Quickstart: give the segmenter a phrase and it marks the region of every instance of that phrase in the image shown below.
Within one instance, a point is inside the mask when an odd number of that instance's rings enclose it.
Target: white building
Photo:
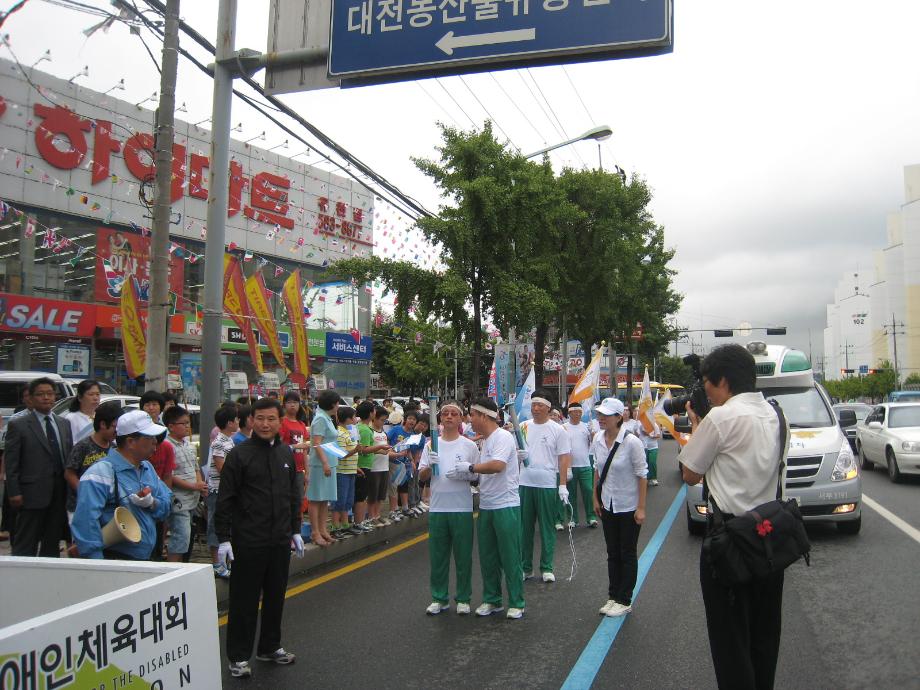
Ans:
[[[825,370],[828,378],[839,378],[849,352],[850,367],[858,373],[861,366],[873,367],[886,359],[896,365],[902,380],[912,373],[920,371],[920,165],[911,165],[904,169],[904,205],[887,216],[887,245],[873,252],[873,271],[846,275],[835,292],[835,303],[827,306],[827,321],[824,346]]]

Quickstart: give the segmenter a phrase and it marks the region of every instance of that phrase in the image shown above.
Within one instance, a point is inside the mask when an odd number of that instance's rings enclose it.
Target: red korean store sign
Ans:
[[[72,338],[93,338],[96,321],[96,305],[29,297],[0,292],[0,324],[2,330],[26,334],[41,334]]]
[[[95,299],[101,302],[117,303],[120,299],[122,284],[126,276],[136,276],[140,290],[140,300],[142,304],[147,303],[150,283],[150,238],[107,228],[98,228],[96,244]],[[169,290],[177,295],[183,295],[184,269],[184,261],[170,254],[169,269]]]

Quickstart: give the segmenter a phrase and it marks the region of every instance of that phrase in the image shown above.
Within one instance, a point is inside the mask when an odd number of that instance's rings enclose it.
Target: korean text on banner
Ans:
[[[288,314],[288,319],[293,340],[294,366],[294,371],[299,373],[306,377],[310,377],[310,372],[307,329],[304,320],[304,312],[300,278],[298,270],[294,270],[285,282],[281,292]]]
[[[641,390],[641,395],[637,405],[638,418],[646,434],[653,434],[656,430],[656,425],[653,414],[654,402],[651,391],[649,371],[646,365]]]
[[[569,404],[586,400],[594,396],[599,384],[600,375],[601,361],[605,347],[600,346],[589,364],[571,392],[569,399]]]
[[[281,367],[288,369],[275,325],[275,320],[266,298],[266,290],[263,277],[259,270],[245,281],[245,293],[248,300],[250,311],[255,321],[263,340],[268,343],[269,349]]]
[[[251,358],[259,374],[264,373],[261,351],[253,333],[249,303],[244,297],[245,293],[241,269],[238,260],[230,254],[224,253],[224,291],[223,308],[244,335]]]
[[[142,323],[138,305],[138,290],[137,281],[132,275],[126,279],[121,292],[120,302],[121,318],[121,336],[127,372],[130,378],[135,379],[144,373],[146,368],[146,337]]]

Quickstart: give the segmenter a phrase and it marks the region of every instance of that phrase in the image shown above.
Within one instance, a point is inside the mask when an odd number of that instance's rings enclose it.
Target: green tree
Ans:
[[[374,345],[372,357],[375,370],[388,385],[396,387],[410,396],[424,393],[453,375],[452,351],[442,346],[435,348],[436,344],[446,345],[454,340],[452,331],[411,317],[407,317],[400,321],[393,320],[385,321],[373,327],[372,334]]]
[[[920,373],[914,372],[908,375],[904,381],[904,385],[920,386]]]
[[[683,363],[682,358],[673,356],[664,356],[659,358],[658,363],[658,379],[660,383],[675,384],[689,388],[693,383],[694,379],[691,367]]]

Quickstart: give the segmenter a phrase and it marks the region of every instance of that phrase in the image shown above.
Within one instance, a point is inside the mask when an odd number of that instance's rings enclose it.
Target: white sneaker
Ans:
[[[599,615],[607,615],[610,610],[615,606],[619,605],[615,600],[609,599],[599,610]]]
[[[657,479],[653,479],[648,482],[648,484],[651,486],[657,486],[659,485],[659,481]]]
[[[423,511],[427,511],[429,509],[429,505],[423,501],[419,501],[421,502],[417,506],[423,510]]]
[[[475,612],[477,616],[485,617],[490,615],[494,613],[498,613],[504,610],[504,607],[500,605],[495,605],[488,603],[483,603],[477,608]]]
[[[518,619],[522,618],[524,613],[524,609],[513,608],[509,608],[506,615],[506,618],[511,619]]]
[[[459,615],[469,615],[471,611],[470,604],[468,603],[456,603],[456,613]]]
[[[632,606],[625,606],[615,601],[613,606],[609,608],[605,615],[608,617],[615,617],[624,616],[632,611]]]
[[[563,530],[563,526],[562,523],[557,522],[556,524],[555,522],[555,530],[557,531],[561,531]]]
[[[555,575],[551,572],[543,572],[542,575],[542,581],[545,583],[552,583],[556,581]]]
[[[568,528],[574,528],[576,527],[576,523],[573,521],[569,521],[568,524]]]
[[[438,602],[433,602],[426,608],[426,615],[436,615],[440,613],[445,610],[449,609],[449,605],[445,604],[441,604]]]
[[[525,581],[532,578],[533,576],[533,572],[531,571],[529,572],[523,572],[523,580]]]

